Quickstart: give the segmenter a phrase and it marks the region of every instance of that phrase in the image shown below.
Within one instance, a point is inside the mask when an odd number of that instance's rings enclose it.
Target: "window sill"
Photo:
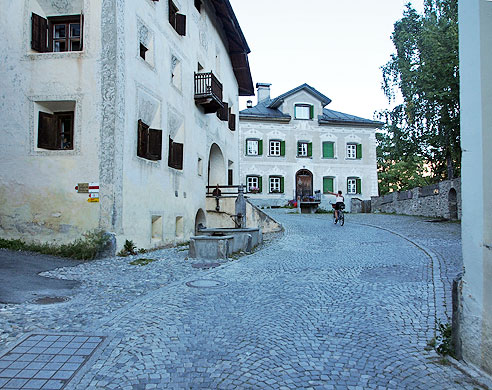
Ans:
[[[321,157],[321,159],[326,160],[336,160],[339,158],[337,157]]]
[[[68,58],[77,59],[82,58],[86,56],[86,52],[84,50],[80,51],[76,51],[54,52],[46,52],[40,53],[32,51],[33,52],[26,53],[25,58],[31,60],[37,60],[60,59],[64,59]]]
[[[312,156],[296,156],[297,158],[308,159],[312,159]]]

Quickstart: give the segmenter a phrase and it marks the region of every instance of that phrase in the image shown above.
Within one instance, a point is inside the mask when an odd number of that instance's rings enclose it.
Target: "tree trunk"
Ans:
[[[446,155],[447,172],[447,176],[448,180],[450,180],[454,179],[454,165],[452,160],[451,155],[449,148],[448,149]]]

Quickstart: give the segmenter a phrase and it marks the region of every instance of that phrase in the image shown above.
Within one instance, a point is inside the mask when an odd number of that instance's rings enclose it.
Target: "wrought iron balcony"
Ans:
[[[204,109],[205,113],[214,113],[223,107],[222,99],[223,95],[223,86],[211,71],[207,73],[195,73],[194,79],[195,81],[194,85],[195,103],[202,106]]]

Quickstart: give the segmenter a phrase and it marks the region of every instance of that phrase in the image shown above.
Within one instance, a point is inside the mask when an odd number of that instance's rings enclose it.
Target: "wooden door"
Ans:
[[[313,186],[312,173],[307,170],[299,170],[296,175],[296,198],[300,196],[302,200],[308,200],[308,196],[309,197],[313,196]]]

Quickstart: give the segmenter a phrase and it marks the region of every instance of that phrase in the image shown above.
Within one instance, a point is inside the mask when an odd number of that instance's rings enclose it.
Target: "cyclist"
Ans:
[[[340,189],[338,192],[339,193],[336,193],[328,191],[328,193],[335,196],[336,198],[336,202],[334,206],[335,219],[334,222],[336,224],[338,220],[338,210],[340,210],[340,208],[344,203],[344,198]]]

